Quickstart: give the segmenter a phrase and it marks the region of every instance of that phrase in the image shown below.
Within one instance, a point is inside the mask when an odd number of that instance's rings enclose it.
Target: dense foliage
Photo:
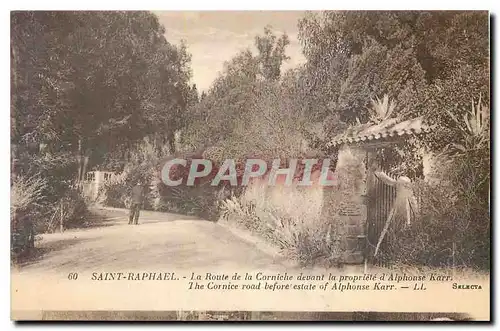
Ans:
[[[190,82],[189,53],[184,45],[174,46],[164,38],[165,31],[154,14],[144,12],[13,12],[12,17],[12,137],[14,168],[14,186],[20,201],[32,200],[34,204],[20,202],[17,209],[48,210],[36,218],[49,219],[62,198],[79,189],[77,183],[87,170],[98,167],[123,173],[100,196],[112,205],[125,207],[129,187],[136,178],[152,180],[147,208],[211,215],[228,193],[199,187],[200,193],[166,190],[157,177],[163,157],[179,152],[205,151],[205,157],[217,162],[227,158],[242,160],[252,155],[265,159],[336,156],[324,147],[327,139],[356,125],[381,120],[369,109],[387,103],[392,116],[402,120],[419,117],[438,128],[417,139],[409,139],[396,148],[383,152],[392,156],[392,174],[410,176],[416,182],[423,182],[422,159],[426,153],[448,160],[436,173],[439,185],[421,184],[423,213],[420,222],[399,234],[390,259],[406,263],[474,265],[486,267],[489,261],[490,113],[489,25],[487,12],[375,11],[345,11],[309,14],[297,22],[305,63],[287,71],[282,68],[287,56],[289,37],[285,34],[278,36],[269,25],[255,39],[253,52],[250,45],[230,60],[208,90],[200,94]],[[290,240],[301,247],[291,251],[304,252],[308,263],[312,258],[306,243],[321,241],[330,236],[331,226],[317,225],[314,240]],[[291,224],[286,230],[290,238],[306,238],[312,229],[295,225],[305,221],[285,213],[282,219]],[[237,195],[233,204],[251,208],[251,222],[263,224],[271,207],[255,210]]]
[[[21,178],[42,177],[46,184],[38,191],[42,208],[36,208],[32,201],[17,212],[29,213],[38,211],[29,217],[36,222],[47,225],[63,199],[69,196],[79,197],[79,185],[86,171],[98,166],[120,171],[129,158],[130,151],[148,135],[155,141],[156,152],[160,155],[162,146],[174,147],[175,132],[185,124],[183,115],[193,96],[192,88],[188,84],[190,75],[189,58],[184,45],[174,46],[164,38],[165,31],[154,14],[146,12],[12,12],[11,17],[11,39],[12,83],[11,130],[13,186],[20,190],[29,189]]]
[[[192,109],[194,121],[184,134],[185,141],[197,148],[202,141],[217,144],[223,148],[222,155],[237,156],[248,154],[258,154],[270,158],[287,158],[305,155],[320,156],[326,139],[360,123],[374,122],[372,101],[379,99],[393,106],[392,116],[402,120],[421,117],[436,129],[418,139],[409,139],[397,147],[380,154],[390,155],[392,174],[409,176],[418,183],[423,179],[422,158],[427,154],[450,160],[436,175],[440,184],[416,189],[422,197],[422,220],[413,227],[400,234],[390,258],[398,262],[443,265],[487,266],[489,253],[489,184],[490,180],[489,127],[489,60],[488,15],[484,12],[361,12],[328,12],[317,15],[309,14],[299,22],[299,37],[307,60],[305,64],[282,74],[280,79],[271,79],[261,72],[262,50],[257,43],[257,55],[247,51],[240,54],[227,64],[226,69],[214,83],[204,99]],[[280,45],[268,30],[258,40],[269,38],[268,44]],[[263,220],[244,216],[252,223],[267,223]],[[470,120],[481,117],[480,124]],[[443,185],[448,193],[442,196]],[[446,258],[441,255],[445,246]],[[301,221],[297,219],[295,229]],[[235,214],[247,215],[240,211]]]

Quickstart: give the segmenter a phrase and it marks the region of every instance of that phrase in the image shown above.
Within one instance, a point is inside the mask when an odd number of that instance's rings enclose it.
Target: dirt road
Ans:
[[[453,280],[465,284],[481,284],[482,290],[468,291],[454,290],[451,282],[425,282],[426,290],[411,290],[416,284],[408,283],[406,288],[391,290],[378,290],[370,282],[367,290],[337,290],[337,277],[341,270],[300,270],[290,267],[289,261],[238,235],[219,224],[178,215],[144,212],[139,226],[128,225],[126,210],[107,211],[108,221],[87,229],[45,235],[37,245],[43,254],[37,259],[11,272],[11,317],[17,319],[41,319],[44,311],[106,311],[110,312],[131,311],[223,310],[239,311],[246,310],[271,311],[381,311],[466,313],[474,319],[484,320],[489,318],[489,276]],[[255,276],[258,272],[267,275],[289,274],[297,276],[302,272],[311,276],[325,275],[313,290],[309,281],[300,280],[296,277],[289,281],[262,280]],[[106,273],[130,273],[175,273],[175,279],[106,279]],[[219,283],[229,287],[221,289],[209,286],[211,280],[206,280],[207,273],[229,276]],[[245,290],[228,286],[237,283],[256,287]],[[237,274],[241,275],[241,279],[233,279]],[[285,290],[283,286],[290,286],[292,290]],[[369,272],[380,274],[380,269]],[[354,271],[342,270],[351,275]],[[193,286],[199,280],[200,287]],[[192,278],[196,273],[201,278]]]
[[[100,213],[105,214],[107,221],[96,227],[43,235],[37,245],[41,254],[37,259],[24,265],[19,269],[21,273],[65,272],[109,269],[107,270],[135,269],[142,270],[150,268],[160,269],[191,270],[195,268],[254,269],[268,268],[273,265],[280,266],[273,256],[265,253],[255,245],[241,239],[222,226],[212,222],[175,214],[152,212],[142,212],[139,225],[128,225],[127,211],[118,209],[100,209]]]

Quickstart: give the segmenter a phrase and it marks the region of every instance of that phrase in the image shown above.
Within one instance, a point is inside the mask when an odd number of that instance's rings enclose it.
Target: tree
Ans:
[[[408,29],[409,24],[397,20],[398,15],[387,12],[327,12],[320,18],[316,16],[308,16],[299,23],[301,40],[307,60],[305,79],[310,82],[310,89],[317,92],[313,94],[318,100],[319,119],[339,115],[341,121],[348,123],[355,123],[357,118],[362,121],[368,118],[367,108],[371,99],[386,94],[397,99],[399,104],[404,108],[415,98],[414,91],[421,89],[424,79],[424,74],[415,56],[414,39],[410,35]]]
[[[17,98],[13,115],[17,129],[16,141],[47,145],[50,153],[74,153],[79,162],[77,178],[81,179],[88,165],[102,162],[102,156],[111,153],[123,154],[145,136],[161,132],[172,141],[174,133],[183,123],[182,116],[187,105],[190,58],[184,45],[177,47],[168,43],[156,16],[147,12],[13,12],[12,17],[12,49],[17,58],[17,70],[22,78],[17,80]]]
[[[266,26],[264,29],[264,36],[255,36],[255,45],[258,51],[257,60],[259,62],[260,72],[264,79],[274,81],[280,78],[282,62],[290,59],[286,54],[286,47],[290,44],[288,36],[284,34],[277,38],[273,32],[271,26]]]
[[[249,129],[248,123],[262,115],[257,104],[264,101],[271,85],[276,85],[281,77],[281,66],[288,58],[286,54],[286,48],[289,43],[288,36],[284,34],[278,37],[273,33],[271,27],[267,25],[264,29],[264,34],[255,37],[255,45],[258,52],[256,56],[248,49],[240,52],[224,65],[224,70],[216,79],[206,94],[202,93],[199,103],[192,106],[189,110],[191,122],[184,135],[186,144],[192,149],[196,149],[210,145],[224,145],[226,152],[232,156],[243,153],[249,146],[244,147],[249,141],[244,141],[245,134]],[[267,86],[266,82],[272,84]]]
[[[486,12],[444,12],[372,11],[367,12],[327,12],[320,15],[308,15],[299,22],[300,36],[307,62],[301,78],[312,102],[304,98],[305,105],[315,104],[309,111],[317,114],[316,118],[332,124],[331,118],[336,118],[348,124],[355,124],[357,118],[363,121],[368,119],[367,108],[371,99],[387,94],[398,103],[397,113],[404,118],[423,116],[435,123],[436,119],[447,128],[451,125],[442,108],[455,108],[457,101],[461,108],[468,106],[471,98],[480,94],[489,95],[488,21]],[[450,141],[443,138],[441,130],[438,136],[430,137],[434,141]],[[329,130],[335,132],[337,126],[334,122]]]
[[[198,92],[196,84],[193,84],[190,89],[189,104],[192,105],[196,104],[200,101],[199,98],[200,98]]]
[[[232,59],[224,64],[224,70],[216,79],[201,101],[190,108],[188,116],[190,120],[189,124],[184,135],[185,139],[185,144],[189,146],[189,149],[194,150],[209,145],[216,145],[222,141],[231,139],[231,134],[237,126],[239,121],[244,117],[249,107],[254,101],[256,97],[256,92],[255,88],[258,78],[258,62],[252,54],[250,50],[246,50],[239,53]]]

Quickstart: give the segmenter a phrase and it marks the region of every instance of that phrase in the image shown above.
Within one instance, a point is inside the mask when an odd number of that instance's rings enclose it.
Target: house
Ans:
[[[96,200],[98,196],[99,190],[105,182],[109,182],[115,175],[113,172],[105,171],[93,171],[85,173],[85,179],[83,185],[83,189],[84,195],[92,201]]]

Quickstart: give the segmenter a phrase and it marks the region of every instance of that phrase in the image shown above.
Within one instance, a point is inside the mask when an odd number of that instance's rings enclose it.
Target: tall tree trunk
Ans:
[[[63,233],[64,231],[64,212],[63,208],[64,206],[62,201],[61,200],[60,209],[60,233]]]
[[[154,140],[153,138],[154,144],[154,148],[156,157],[160,157],[161,156],[162,148],[161,140],[161,135],[157,133],[154,134]]]
[[[169,146],[169,152],[170,154],[174,154],[176,151],[176,147],[175,134],[173,133],[169,133],[167,138]]]
[[[86,151],[83,159],[82,170],[82,177],[80,181],[81,184],[84,180],[85,175],[87,171],[88,164],[90,156],[90,152],[88,151]]]
[[[78,143],[77,159],[78,167],[78,171],[76,181],[77,184],[78,186],[81,181],[82,177],[82,164],[83,160],[82,155],[82,140],[83,139],[79,138]]]
[[[83,145],[81,137],[78,142],[78,148],[77,157],[78,167],[77,182],[77,186],[81,186],[85,178],[86,173],[90,157],[91,151],[86,148]]]

